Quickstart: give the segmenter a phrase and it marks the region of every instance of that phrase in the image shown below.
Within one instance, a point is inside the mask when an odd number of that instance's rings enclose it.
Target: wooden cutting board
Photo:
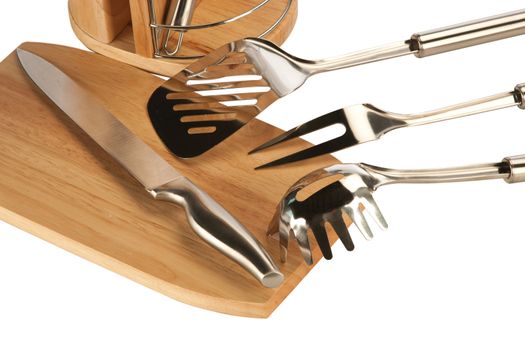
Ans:
[[[223,313],[254,317],[268,317],[309,271],[299,254],[296,244],[292,241],[288,262],[279,265],[285,276],[284,285],[275,289],[264,288],[243,269],[207,245],[193,233],[186,221],[184,211],[174,205],[156,201],[122,168],[61,111],[32,83],[19,66],[16,54],[12,53],[0,65],[0,219],[78,255],[182,302]],[[257,120],[252,121],[233,136],[203,156],[189,160],[176,159],[164,147],[151,127],[146,109],[149,94],[163,82],[155,76],[99,55],[66,47],[26,42],[21,48],[38,54],[55,64],[95,94],[110,111],[177,169],[207,192],[237,218],[260,240],[277,262],[279,257],[278,240],[266,235],[266,230],[278,202],[288,187],[307,172],[335,162],[334,158],[327,156],[279,169],[253,171],[254,166],[306,145],[304,141],[298,140],[281,149],[248,156],[247,151],[279,133],[278,129]],[[315,245],[314,255],[317,262],[321,254]],[[331,233],[331,242],[336,236]]]

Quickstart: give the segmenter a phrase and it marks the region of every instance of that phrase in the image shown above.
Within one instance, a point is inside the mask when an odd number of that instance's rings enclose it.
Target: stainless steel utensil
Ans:
[[[171,202],[183,207],[186,211],[188,220],[195,233],[210,245],[243,267],[266,287],[276,287],[282,283],[283,276],[269,255],[252,234],[223,208],[188,179],[179,173],[105,109],[103,105],[84,88],[51,63],[39,56],[21,49],[17,49],[17,54],[22,66],[28,75],[42,91],[95,141],[135,177],[155,199]]]
[[[296,237],[302,255],[307,264],[312,264],[312,254],[307,231],[311,229],[325,258],[331,260],[332,254],[324,224],[329,223],[343,243],[347,250],[353,250],[354,246],[342,216],[347,215],[358,228],[366,239],[373,239],[373,234],[362,211],[363,207],[377,223],[380,228],[387,229],[387,224],[372,195],[380,186],[398,183],[436,183],[503,179],[510,183],[525,182],[525,155],[514,157],[507,157],[502,162],[453,168],[418,170],[399,170],[383,168],[366,164],[339,164],[313,172],[301,179],[289,189],[278,206],[269,228],[268,234],[279,233],[281,260],[285,262],[290,238]],[[323,179],[336,176],[343,178],[323,187],[305,200],[299,201],[298,194],[303,190]]]
[[[179,157],[193,157],[199,155],[213,147],[232,134],[276,100],[296,90],[312,75],[410,54],[423,57],[524,34],[525,30],[525,9],[510,13],[413,35],[410,39],[336,58],[315,61],[302,59],[292,56],[271,43],[261,39],[245,39],[227,44],[192,64],[167,82],[153,93],[148,104],[148,110],[153,125],[159,136],[170,150]]]
[[[167,24],[171,26],[188,26],[191,22],[197,2],[197,0],[171,0],[168,7],[167,16]],[[178,31],[178,37],[176,46],[172,51],[170,48],[170,41],[172,34],[171,28],[164,31],[163,46],[164,53],[168,56],[174,56],[181,50],[185,32],[183,31]]]
[[[519,84],[512,92],[503,93],[419,114],[399,114],[384,111],[370,104],[354,105],[337,110],[307,122],[288,131],[261,145],[249,152],[251,154],[281,143],[336,124],[343,125],[346,132],[340,136],[257,167],[256,170],[298,161],[330,153],[359,144],[376,140],[388,132],[399,128],[433,123],[514,106],[525,108],[525,84]]]

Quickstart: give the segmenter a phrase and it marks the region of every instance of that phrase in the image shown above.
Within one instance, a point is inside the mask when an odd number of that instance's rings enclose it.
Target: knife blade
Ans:
[[[237,263],[250,273],[263,285],[271,288],[279,286],[283,280],[283,276],[268,253],[248,230],[212,198],[176,170],[160,156],[156,153],[106,109],[93,95],[60,69],[40,56],[22,49],[17,49],[17,55],[24,70],[34,83],[70,118],[107,152],[135,177],[155,199],[174,203],[184,208],[190,225],[196,234],[207,243]]]

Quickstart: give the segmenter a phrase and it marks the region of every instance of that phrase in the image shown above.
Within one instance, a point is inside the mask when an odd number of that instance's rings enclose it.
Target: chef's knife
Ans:
[[[283,276],[269,255],[253,235],[221,206],[189,180],[178,172],[112,115],[93,95],[54,65],[37,55],[21,49],[17,49],[17,55],[26,73],[47,96],[95,141],[133,175],[155,199],[171,202],[180,205],[185,209],[189,222],[195,233],[210,245],[242,266],[266,287],[277,287],[283,282]]]

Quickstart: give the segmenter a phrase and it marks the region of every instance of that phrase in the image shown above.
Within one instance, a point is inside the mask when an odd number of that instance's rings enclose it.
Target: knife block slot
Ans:
[[[196,59],[225,44],[246,37],[261,36],[279,45],[283,43],[293,28],[297,15],[297,0],[197,0],[192,20],[188,26],[166,26],[166,12],[171,0],[69,0],[69,10],[72,27],[77,36],[87,47],[96,52],[151,72],[171,77]],[[162,48],[166,34],[176,45],[179,33],[184,33],[181,49],[172,57]]]

